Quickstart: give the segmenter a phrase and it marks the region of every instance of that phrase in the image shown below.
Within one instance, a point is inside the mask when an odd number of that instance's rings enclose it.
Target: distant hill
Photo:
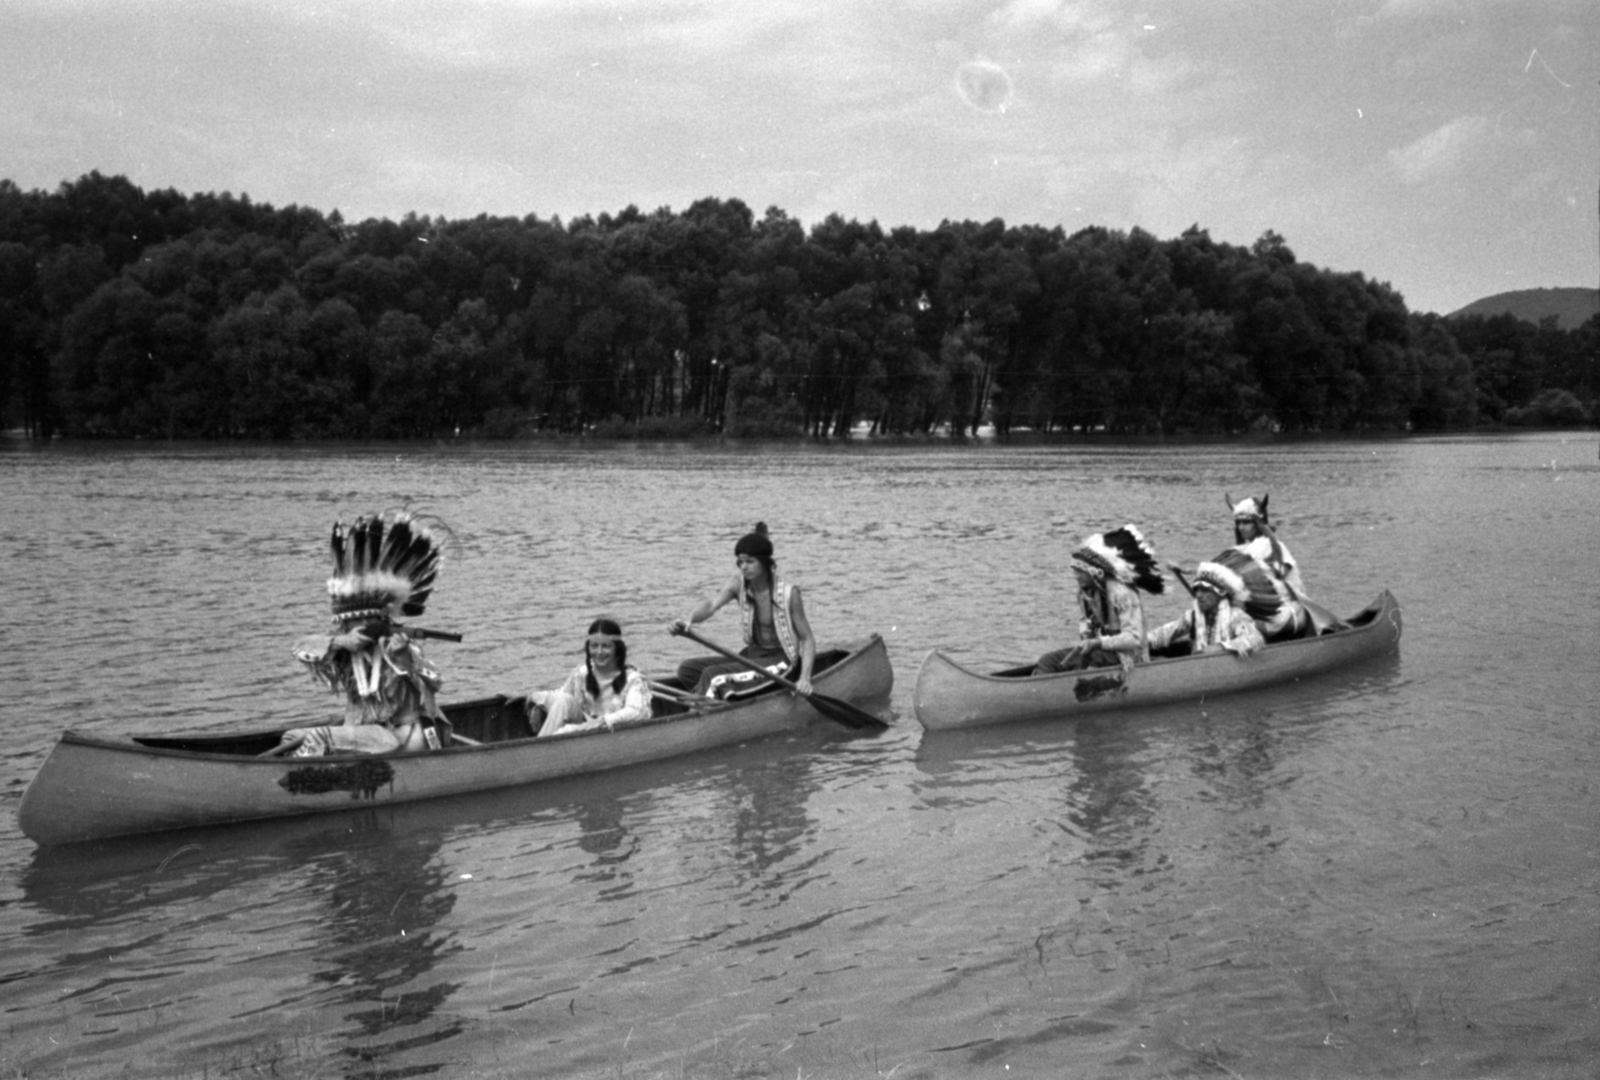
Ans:
[[[1600,289],[1581,287],[1518,290],[1502,293],[1478,300],[1450,314],[1450,318],[1469,315],[1492,316],[1508,313],[1517,318],[1537,325],[1545,317],[1556,316],[1558,328],[1565,330],[1577,329],[1600,309]]]

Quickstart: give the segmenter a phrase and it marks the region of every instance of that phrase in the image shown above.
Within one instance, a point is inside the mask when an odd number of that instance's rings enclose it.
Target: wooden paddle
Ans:
[[[697,694],[654,680],[649,680],[648,684],[653,694],[684,705],[691,708],[721,707],[730,704],[720,699]]]
[[[1296,590],[1285,579],[1284,584],[1293,599],[1300,603],[1308,615],[1312,629],[1312,637],[1326,633],[1350,628],[1349,624],[1336,616],[1326,608],[1310,600]],[[1269,537],[1276,539],[1275,530],[1263,521],[1262,528]]]
[[[888,727],[884,721],[844,701],[819,694],[814,691],[808,694],[802,693],[796,684],[771,672],[748,658],[725,648],[698,635],[688,628],[677,632],[678,636],[683,636],[759,674],[796,694],[803,696],[819,713],[847,727],[858,729]]]

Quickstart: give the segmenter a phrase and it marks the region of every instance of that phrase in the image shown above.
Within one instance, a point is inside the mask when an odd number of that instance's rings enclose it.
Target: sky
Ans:
[[[704,197],[742,200],[758,217],[773,206],[810,227],[829,215],[928,230],[945,220],[1144,231],[1168,239],[1197,224],[1218,241],[1247,246],[1272,229],[1302,261],[1391,284],[1415,311],[1447,312],[1510,289],[1600,285],[1600,0],[574,0],[0,0],[0,179],[43,192],[96,170],[151,190],[245,194],[257,202],[338,210],[347,221],[408,215],[558,218],[687,206]]]

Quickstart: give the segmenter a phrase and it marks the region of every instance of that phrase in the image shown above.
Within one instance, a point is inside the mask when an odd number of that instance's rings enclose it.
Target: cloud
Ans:
[[[1406,146],[1388,153],[1389,162],[1405,183],[1414,185],[1449,176],[1457,172],[1478,147],[1482,146],[1492,135],[1492,121],[1480,116],[1467,116],[1456,119]]]

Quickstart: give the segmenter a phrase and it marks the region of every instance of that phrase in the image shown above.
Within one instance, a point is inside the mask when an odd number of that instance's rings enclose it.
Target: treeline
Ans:
[[[124,178],[90,174],[47,194],[0,181],[0,416],[34,436],[291,439],[420,437],[456,433],[503,438],[543,430],[645,435],[843,433],[865,420],[879,433],[1026,429],[1146,434],[1452,429],[1477,425],[1585,423],[1595,416],[1597,320],[1573,332],[1505,317],[1450,320],[1412,312],[1388,285],[1302,263],[1272,231],[1247,248],[1216,242],[1198,226],[1167,242],[1145,233],[949,221],[928,232],[830,217],[808,230],[775,207],[759,219],[739,200],[702,199],[681,212],[628,210],[568,221],[496,217],[346,221],[336,212],[258,204],[243,196],[142,191]]]

